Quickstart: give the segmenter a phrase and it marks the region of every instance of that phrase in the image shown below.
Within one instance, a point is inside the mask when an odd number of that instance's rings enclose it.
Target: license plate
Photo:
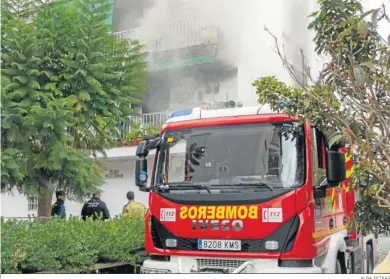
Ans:
[[[241,251],[241,241],[239,240],[215,240],[205,239],[201,239],[199,240],[198,241],[198,249],[203,250],[216,250],[235,251]]]

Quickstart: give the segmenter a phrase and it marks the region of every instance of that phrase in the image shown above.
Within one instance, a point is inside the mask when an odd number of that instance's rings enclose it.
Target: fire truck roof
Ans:
[[[266,114],[275,114],[278,112],[273,111],[267,106],[255,106],[253,107],[239,107],[222,109],[208,110],[202,109],[199,107],[188,109],[182,109],[172,113],[166,123],[180,122],[182,121],[195,120],[216,118],[225,117],[244,116]]]

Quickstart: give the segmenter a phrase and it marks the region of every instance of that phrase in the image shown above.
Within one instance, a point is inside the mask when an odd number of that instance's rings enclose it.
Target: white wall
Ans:
[[[135,164],[135,158],[133,155],[132,158],[119,158],[116,160],[101,160],[101,163],[104,168],[103,178],[111,170],[118,170],[118,173],[124,176],[119,178],[107,178],[102,188],[102,200],[106,203],[111,215],[113,216],[121,213],[123,206],[127,203],[126,194],[129,190],[135,192],[135,199],[148,207],[148,193],[140,192],[137,186],[135,186],[134,172]],[[37,215],[37,211],[28,211],[28,206],[27,197],[18,193],[17,191],[14,191],[13,195],[6,193],[1,193],[1,216],[9,218],[10,217],[26,217],[29,215]],[[66,202],[66,209],[67,215],[79,216],[81,212],[82,203],[75,202],[68,200]],[[150,155],[148,161],[149,165],[149,174],[152,167],[153,155]],[[53,196],[53,204],[55,201],[55,196]]]
[[[382,4],[385,4],[387,14],[390,10],[390,1],[386,0],[362,0],[362,3],[365,9],[368,10],[373,9],[380,8]],[[390,22],[389,24],[386,20],[382,20],[379,24],[378,29],[379,32],[385,40],[390,34]]]
[[[249,0],[241,2],[245,7],[245,23],[240,36],[241,42],[240,53],[238,63],[238,101],[242,102],[245,106],[249,106],[257,104],[257,98],[252,83],[256,79],[263,76],[274,75],[283,80],[288,82],[289,78],[283,69],[281,62],[273,47],[275,43],[273,38],[264,30],[265,25],[279,40],[283,37],[283,8],[287,1],[279,0],[272,1],[272,6],[268,0]]]
[[[259,77],[274,75],[279,79],[289,84],[293,85],[297,83],[289,76],[287,71],[283,68],[281,60],[275,50],[275,41],[264,29],[264,25],[277,37],[280,49],[285,52],[288,61],[293,64],[296,69],[302,69],[302,62],[301,49],[303,50],[305,61],[305,65],[310,67],[312,77],[316,78],[321,70],[326,59],[325,57],[317,55],[314,50],[315,46],[313,42],[314,34],[306,28],[312,19],[307,16],[318,9],[317,0],[274,0],[270,6],[268,0],[247,0],[241,2],[244,8],[245,21],[240,25],[244,25],[240,34],[241,45],[239,49],[238,62],[238,100],[246,106],[257,104],[257,97],[251,83]],[[390,11],[390,2],[383,0],[362,0],[363,7],[366,11],[380,7],[383,2]],[[379,32],[386,40],[390,33],[390,24],[383,20],[379,25]]]
[[[323,66],[327,59],[323,56],[319,56],[315,54],[314,49],[314,45],[311,41],[314,37],[314,33],[310,31],[309,36],[309,41],[308,43],[310,59],[309,63],[311,70],[312,77],[314,78],[318,77],[319,71],[323,69]],[[386,0],[361,0],[361,2],[365,11],[369,11],[371,9],[375,9],[380,7],[384,3],[386,7],[386,11],[390,11],[390,2]],[[387,38],[390,33],[390,24],[384,20],[379,23],[378,30],[380,34],[381,34],[383,38]],[[317,10],[318,10],[319,6],[316,1],[310,0],[309,7],[309,14]],[[370,16],[366,18],[370,21]]]
[[[148,193],[139,191],[138,187],[135,184],[135,147],[124,147],[120,148],[115,148],[107,151],[108,158],[99,158],[99,163],[101,164],[103,173],[102,174],[105,181],[102,187],[102,195],[101,199],[106,203],[111,215],[112,216],[120,214],[124,205],[127,203],[126,193],[132,190],[135,194],[135,200],[142,203],[148,208]],[[28,211],[28,206],[27,197],[14,191],[13,195],[5,193],[1,193],[1,210],[0,215],[7,218],[14,217],[18,218],[30,215],[37,215],[37,211]],[[79,216],[82,208],[82,203],[75,202],[68,200],[66,202],[66,209],[67,215]],[[155,152],[151,151],[148,157],[148,168],[149,178],[151,175]],[[172,157],[179,153],[183,154],[185,146],[178,144],[171,150]],[[170,177],[183,177],[183,170],[179,168],[172,173]],[[110,170],[118,173],[117,177],[110,175]],[[53,194],[53,204],[55,201],[55,197]],[[126,155],[122,157],[117,155]],[[180,159],[183,155],[177,157]]]
[[[37,216],[37,210],[28,211],[28,204],[27,197],[23,195],[18,193],[18,191],[14,190],[13,193],[1,193],[1,211],[0,216],[7,218],[19,218],[23,217],[24,218],[29,216]],[[79,215],[81,211],[82,204],[75,202],[70,201],[66,201],[66,207],[67,215]],[[55,197],[53,194],[53,204],[55,201]]]
[[[113,215],[121,213],[123,207],[127,202],[126,193],[129,191],[133,191],[135,194],[135,200],[142,203],[146,206],[148,206],[148,193],[140,192],[138,188],[135,184],[135,159],[124,159],[126,160],[104,161],[104,165],[107,169],[105,174],[109,173],[109,170],[119,170],[119,173],[124,176],[121,178],[106,178],[103,186],[102,187],[103,192],[101,198],[107,205],[110,211],[110,214]],[[148,173],[151,174],[152,163],[153,161],[153,156],[148,157]]]
[[[28,211],[28,205],[27,198],[23,195],[18,194],[15,190],[14,193],[2,193],[1,196],[1,213],[0,215],[6,217],[27,217],[29,213],[30,214],[36,214],[36,211]]]

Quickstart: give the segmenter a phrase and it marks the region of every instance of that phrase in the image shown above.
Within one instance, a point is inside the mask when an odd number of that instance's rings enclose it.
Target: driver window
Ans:
[[[312,129],[313,133],[312,141],[313,175],[313,185],[316,186],[320,185],[326,178],[326,158],[325,153],[326,155],[324,136],[318,129],[314,128]]]
[[[172,181],[184,181],[185,179],[184,174],[185,176],[185,157],[183,153],[175,153],[170,156],[169,160],[169,180]]]
[[[164,161],[163,170],[162,168],[163,173],[163,177],[165,177],[165,182],[172,181],[185,181],[185,166],[186,158],[185,160],[186,144],[186,140],[179,140],[177,144],[165,152],[166,157]]]

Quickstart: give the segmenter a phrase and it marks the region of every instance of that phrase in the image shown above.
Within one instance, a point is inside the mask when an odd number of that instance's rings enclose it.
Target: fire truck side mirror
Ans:
[[[144,187],[146,184],[148,179],[147,168],[147,159],[145,158],[137,158],[136,162],[135,175],[135,184],[139,187]]]
[[[136,155],[138,157],[147,157],[149,153],[149,151],[158,148],[161,142],[161,138],[157,135],[153,136],[145,137],[143,141],[137,146]]]
[[[140,142],[137,147],[136,154],[137,157],[146,157],[148,154],[149,153],[147,149],[146,148],[146,147],[148,143],[148,141],[146,140],[144,140]]]
[[[340,183],[345,180],[346,176],[345,157],[344,153],[337,151],[333,150],[329,150],[327,153],[327,177],[328,185],[331,187],[337,186]]]

